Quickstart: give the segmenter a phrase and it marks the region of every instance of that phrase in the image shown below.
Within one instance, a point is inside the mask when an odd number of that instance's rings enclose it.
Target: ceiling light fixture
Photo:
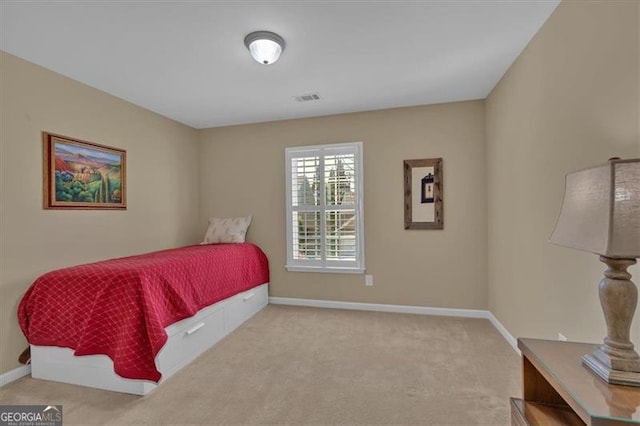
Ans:
[[[244,40],[246,46],[255,60],[260,63],[266,65],[275,63],[278,59],[285,47],[285,42],[282,37],[275,33],[267,31],[256,31],[247,35]]]

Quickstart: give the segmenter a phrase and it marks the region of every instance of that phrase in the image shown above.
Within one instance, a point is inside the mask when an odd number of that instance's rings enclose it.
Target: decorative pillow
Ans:
[[[204,238],[204,241],[200,244],[231,243],[244,243],[247,230],[252,220],[252,216],[246,216],[248,217],[225,218],[217,218],[213,217],[209,219],[209,226]]]

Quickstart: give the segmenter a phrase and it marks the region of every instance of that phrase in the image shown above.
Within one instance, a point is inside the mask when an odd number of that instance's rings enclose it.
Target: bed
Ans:
[[[38,278],[27,291],[18,308],[19,323],[31,347],[32,377],[142,395],[150,392],[261,309],[267,304],[269,273],[267,257],[256,245],[245,243],[191,246],[77,266],[50,272]]]

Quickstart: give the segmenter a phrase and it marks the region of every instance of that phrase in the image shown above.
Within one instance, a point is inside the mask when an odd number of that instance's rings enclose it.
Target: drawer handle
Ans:
[[[245,296],[244,295],[243,301],[245,301],[245,302],[251,299],[255,296],[255,293],[251,293],[249,294]]]
[[[186,335],[190,335],[196,332],[206,325],[205,324],[204,322],[200,322],[188,330],[186,331]]]

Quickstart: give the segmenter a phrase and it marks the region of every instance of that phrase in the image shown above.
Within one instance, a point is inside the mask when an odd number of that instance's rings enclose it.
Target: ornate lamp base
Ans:
[[[593,354],[587,354],[582,357],[582,363],[600,378],[606,382],[611,384],[615,384],[640,387],[640,372],[619,370],[612,368],[610,363],[603,363],[598,356],[603,353],[597,347]]]
[[[606,264],[609,268],[604,272],[605,278],[600,282],[599,289],[600,300],[607,326],[607,335],[604,339],[604,344],[596,347],[593,353],[582,356],[582,363],[599,377],[608,383],[640,387],[640,355],[634,350],[634,346],[630,339],[630,330],[632,318],[636,307],[638,294],[637,289],[631,280],[631,275],[627,272],[627,268],[636,263],[635,259],[600,257],[600,260]]]

